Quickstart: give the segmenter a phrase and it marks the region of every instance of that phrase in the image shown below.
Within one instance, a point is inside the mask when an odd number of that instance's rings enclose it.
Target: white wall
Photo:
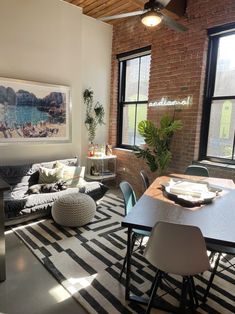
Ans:
[[[98,126],[94,142],[98,144],[103,144],[107,143],[108,136],[109,112],[110,90],[111,66],[112,40],[112,27],[109,25],[84,15],[82,17],[82,88],[83,92],[87,88],[91,88],[94,92],[94,102],[99,101],[104,106],[105,112],[105,126]],[[82,125],[82,132],[84,135],[82,139],[82,160],[84,164],[88,148],[88,134],[84,122],[86,108],[83,104],[82,111],[83,122]]]
[[[71,87],[72,103],[72,143],[48,144],[0,144],[0,164],[18,164],[32,161],[49,160],[77,155],[81,155],[82,146],[86,145],[84,139],[86,134],[83,125],[83,111],[82,92],[85,81],[89,79],[83,71],[91,73],[87,59],[91,54],[87,54],[83,51],[89,46],[87,38],[84,34],[90,29],[93,22],[83,16],[81,9],[66,2],[58,0],[0,0],[0,36],[1,40],[0,59],[0,76],[54,84],[67,85]],[[100,100],[104,100],[106,106],[109,98],[107,86],[109,86],[109,75],[99,77],[96,73],[96,67],[100,70],[100,65],[107,67],[103,72],[110,72],[110,65],[111,53],[105,51],[111,44],[111,27],[95,20],[96,27],[90,31],[91,36],[103,38],[107,44],[100,49],[100,59],[96,59],[91,65],[95,76],[94,81],[86,83],[89,85],[100,86],[100,81],[104,79],[102,87],[105,96]],[[83,68],[83,63],[88,65],[88,69]],[[88,38],[91,42],[94,38]]]

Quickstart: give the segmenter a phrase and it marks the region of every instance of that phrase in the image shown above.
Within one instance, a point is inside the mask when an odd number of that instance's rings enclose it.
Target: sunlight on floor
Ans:
[[[13,230],[8,230],[3,233],[6,235],[13,233]]]
[[[73,294],[77,292],[79,290],[78,287],[81,288],[85,288],[91,285],[92,281],[97,277],[97,274],[95,274],[90,276],[81,278],[69,278],[67,282],[71,284],[72,285],[67,287],[67,288],[71,294]],[[76,285],[77,287],[76,289],[74,286]]]
[[[49,289],[49,294],[59,303],[64,301],[71,297],[69,293],[60,285],[57,285],[57,286],[53,288],[50,291]]]
[[[42,219],[44,220],[37,221],[30,223],[29,223],[26,225],[21,225],[17,227],[13,227],[13,231],[23,229],[26,227],[33,226],[43,222],[47,220],[46,219]]]
[[[217,255],[220,253],[216,253],[216,257],[215,257],[211,259],[210,260],[210,265],[212,269],[214,268],[217,257]],[[223,253],[221,259],[224,258],[226,258],[227,254]],[[208,258],[210,256],[211,252],[209,251],[207,251]]]

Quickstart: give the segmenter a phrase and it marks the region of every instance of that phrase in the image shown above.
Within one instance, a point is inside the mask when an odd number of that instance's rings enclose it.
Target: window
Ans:
[[[206,158],[212,160],[231,163],[235,164],[235,52],[235,23],[228,28],[225,27],[216,29],[209,31],[209,49],[207,73],[206,91],[204,109],[204,116],[202,124],[202,130],[204,127],[204,132],[202,132],[201,149],[201,158]]]
[[[147,119],[148,95],[149,78],[151,53],[150,46],[127,54],[122,54],[118,56],[119,62],[119,103],[118,126],[118,147],[130,148],[135,145],[139,145],[145,142],[139,134],[137,130],[139,122]]]

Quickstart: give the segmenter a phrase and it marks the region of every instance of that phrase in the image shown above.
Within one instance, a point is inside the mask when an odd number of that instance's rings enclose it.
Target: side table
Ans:
[[[116,164],[117,156],[115,155],[105,155],[101,157],[91,156],[93,157],[87,157],[87,164],[85,177],[86,179],[96,181],[96,180],[100,181],[112,179],[115,179],[116,175]]]

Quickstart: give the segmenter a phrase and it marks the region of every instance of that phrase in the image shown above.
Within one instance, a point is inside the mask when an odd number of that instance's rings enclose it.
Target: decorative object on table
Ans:
[[[209,183],[200,181],[188,180],[189,179],[181,180],[172,179],[165,184],[162,184],[163,189],[166,196],[170,199],[182,205],[192,207],[210,203],[222,190],[219,188],[211,186]]]
[[[170,144],[174,133],[182,128],[182,122],[179,120],[175,120],[166,114],[161,118],[159,127],[156,127],[152,122],[148,120],[144,120],[139,123],[138,128],[139,133],[144,139],[146,147],[142,148],[135,146],[135,154],[138,158],[142,158],[146,161],[149,168],[152,172],[158,171],[158,174],[161,175],[166,171],[172,158],[172,154],[170,150]]]
[[[28,142],[38,142],[69,141],[71,132],[70,109],[71,109],[70,94],[70,88],[66,86],[53,85],[36,82],[27,81],[3,78],[0,78],[0,142],[3,143]]]
[[[60,225],[72,227],[76,227],[85,225],[92,221],[94,217],[96,210],[96,204],[94,200],[89,196],[85,194],[79,193],[70,193],[62,196],[53,203],[52,210],[51,214],[56,223]]]
[[[97,130],[98,125],[103,125],[105,124],[104,119],[105,113],[103,105],[101,104],[97,101],[95,105],[94,104],[93,96],[94,94],[93,90],[89,89],[85,89],[84,93],[83,94],[84,103],[86,106],[86,113],[85,124],[88,131],[89,137],[89,142],[91,143],[94,141],[96,133],[96,128]]]
[[[107,144],[106,146],[105,153],[107,156],[111,156],[112,154],[112,145]]]
[[[90,145],[89,143],[88,152],[88,157],[102,157],[106,155],[106,152],[105,145],[100,145],[91,143]]]
[[[88,149],[88,157],[93,157],[94,155],[94,147],[93,143],[90,143]]]

